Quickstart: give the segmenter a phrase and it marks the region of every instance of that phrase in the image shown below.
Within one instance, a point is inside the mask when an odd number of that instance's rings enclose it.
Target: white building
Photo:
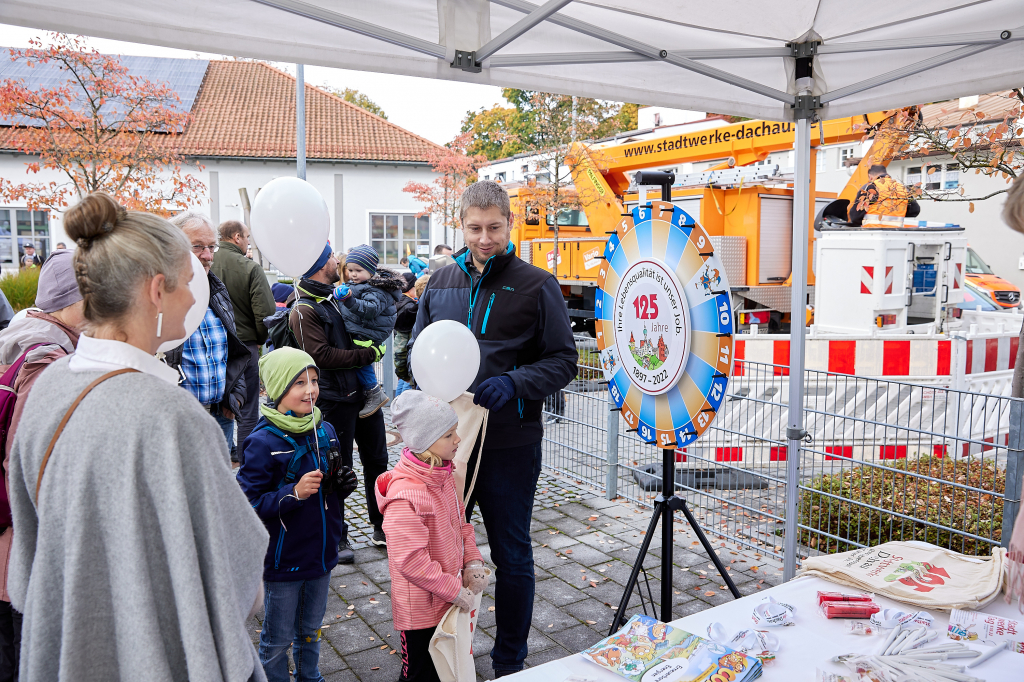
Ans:
[[[208,213],[215,222],[244,219],[242,189],[252,201],[261,187],[276,177],[296,175],[295,77],[264,63],[245,61],[214,61],[126,57],[122,59],[134,74],[167,81],[194,115],[191,124],[176,140],[187,161],[203,167],[185,169],[205,184],[206,194],[197,208]],[[429,254],[436,244],[451,240],[430,216],[416,217],[423,207],[403,188],[409,181],[430,183],[436,176],[427,162],[428,152],[437,145],[315,87],[306,85],[307,179],[323,195],[331,215],[331,242],[338,251],[363,243],[375,245],[384,263],[396,264],[405,253]],[[18,253],[26,242],[32,240],[43,257],[60,242],[75,248],[63,231],[59,213],[29,212],[24,206],[0,205],[0,265],[13,268],[13,231],[18,239]],[[26,165],[35,159],[12,150],[0,121],[0,176],[15,182],[61,180],[57,173],[26,174]],[[0,79],[11,76],[0,67]]]

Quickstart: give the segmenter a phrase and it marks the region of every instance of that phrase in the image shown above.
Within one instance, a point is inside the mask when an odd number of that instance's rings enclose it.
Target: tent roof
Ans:
[[[173,3],[134,2],[127,0],[6,0],[0,4],[0,22],[185,49],[288,62],[456,80],[771,119],[792,119],[794,61],[789,42],[821,40],[814,62],[815,93],[827,107],[821,117],[838,117],[1020,86],[1024,49],[1024,23],[1020,0],[861,0],[853,5],[846,0],[733,0],[727,3],[649,0],[641,4],[619,0],[551,0],[541,7],[528,0],[256,0],[178,0]],[[489,52],[477,74],[451,66],[457,51]]]

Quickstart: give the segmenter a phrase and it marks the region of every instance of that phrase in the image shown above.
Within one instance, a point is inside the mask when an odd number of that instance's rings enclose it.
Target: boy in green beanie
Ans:
[[[238,482],[271,536],[264,567],[265,617],[260,637],[259,655],[269,682],[290,680],[286,651],[291,645],[296,681],[321,680],[318,665],[322,620],[325,613],[331,569],[337,564],[337,547],[341,537],[343,500],[357,487],[356,475],[342,464],[334,428],[323,420],[315,404],[319,394],[318,372],[312,357],[299,349],[283,347],[264,355],[259,362],[259,375],[267,391],[269,404],[260,406],[261,418],[243,445],[244,461],[238,472]]]

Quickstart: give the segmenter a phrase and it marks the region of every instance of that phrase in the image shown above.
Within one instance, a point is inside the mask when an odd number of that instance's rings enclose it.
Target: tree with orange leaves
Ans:
[[[448,244],[448,229],[459,229],[459,200],[466,187],[476,180],[476,168],[485,158],[481,155],[467,155],[466,150],[472,141],[472,134],[468,132],[459,135],[443,147],[431,149],[428,153],[428,161],[438,177],[431,183],[408,182],[403,191],[411,194],[424,205],[424,210],[416,216],[433,215],[444,227],[444,242]]]
[[[182,171],[185,160],[176,149],[175,137],[190,123],[190,113],[180,110],[180,99],[169,86],[132,75],[116,56],[104,55],[87,47],[82,37],[53,33],[48,47],[36,38],[27,49],[10,49],[10,59],[33,68],[48,68],[60,75],[56,85],[31,89],[21,80],[0,80],[0,115],[12,123],[0,131],[0,144],[37,158],[26,164],[27,175],[56,171],[60,179],[19,183],[0,177],[0,198],[8,203],[25,202],[30,210],[42,208],[58,211],[93,191],[104,190],[129,209],[165,214],[198,202],[206,188],[197,178]]]

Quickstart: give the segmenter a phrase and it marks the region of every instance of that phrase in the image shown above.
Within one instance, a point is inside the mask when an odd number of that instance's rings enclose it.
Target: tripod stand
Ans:
[[[672,620],[672,568],[674,511],[681,510],[734,597],[738,599],[741,595],[717,554],[688,507],[684,499],[674,494],[675,483],[674,479],[675,465],[674,449],[663,449],[662,493],[656,498],[653,513],[610,630],[609,637],[622,625],[630,597],[634,590],[654,533],[660,518],[662,525],[661,589],[661,621],[666,623]]]

